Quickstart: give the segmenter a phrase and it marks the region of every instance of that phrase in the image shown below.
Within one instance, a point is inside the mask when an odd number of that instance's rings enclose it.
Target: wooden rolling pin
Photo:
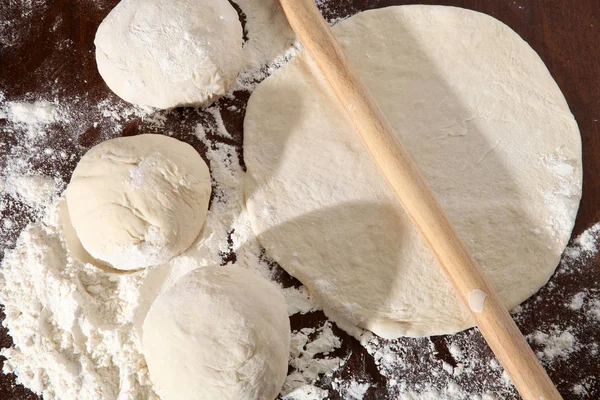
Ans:
[[[452,226],[447,216],[437,201],[409,155],[395,135],[392,128],[367,89],[350,67],[345,54],[312,0],[279,0],[290,24],[321,70],[360,134],[365,145],[373,157],[406,211],[465,303],[469,308],[481,332],[494,353],[511,378],[522,397],[527,400],[552,400],[561,399],[560,395],[516,325]]]

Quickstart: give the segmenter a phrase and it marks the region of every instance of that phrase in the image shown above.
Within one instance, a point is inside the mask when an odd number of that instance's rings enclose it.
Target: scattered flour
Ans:
[[[243,204],[243,171],[232,135],[224,126],[218,106],[201,111],[207,122],[189,127],[189,134],[203,143],[214,183],[214,199],[200,238],[188,251],[163,266],[129,274],[114,274],[83,262],[68,251],[59,211],[59,196],[66,184],[59,173],[44,166],[71,170],[85,149],[78,144],[83,132],[91,132],[86,148],[119,132],[137,120],[166,134],[162,128],[177,111],[159,112],[130,106],[110,96],[98,102],[85,96],[65,98],[56,91],[43,95],[44,100],[30,97],[8,101],[0,92],[0,119],[5,120],[4,132],[18,144],[8,147],[0,140],[0,150],[7,160],[0,173],[1,238],[6,249],[0,272],[0,303],[5,304],[5,322],[14,341],[14,347],[2,350],[5,373],[15,372],[21,382],[46,398],[127,399],[156,399],[140,348],[141,323],[154,298],[182,275],[195,268],[228,262],[244,263],[275,281],[280,272],[264,255],[262,248],[253,234]],[[350,337],[336,336],[330,322],[293,332],[290,372],[281,397],[288,400],[322,400],[336,394],[347,400],[369,398],[372,385],[362,377],[342,375],[354,354],[341,355],[344,341],[358,339],[385,383],[389,399],[517,399],[517,394],[495,358],[487,351],[476,329],[441,338],[384,340],[339,321],[338,326],[347,331]],[[276,0],[235,0],[244,14],[248,39],[244,47],[247,62],[234,90],[250,91],[263,79],[293,57],[301,48],[283,17]],[[585,337],[569,322],[560,321],[550,329],[539,327],[527,336],[548,368],[563,368],[580,356],[599,357],[598,337]],[[597,288],[568,294],[550,283],[544,290],[545,301],[558,294],[557,305],[569,308],[575,318],[586,318],[588,331],[600,335],[600,292]],[[599,250],[600,222],[582,233],[565,252],[565,259],[555,276],[579,276]],[[293,317],[320,309],[305,288],[279,284],[288,304],[288,313]],[[593,396],[600,393],[595,378],[582,376],[570,389],[576,396]],[[0,25],[0,35],[7,47],[19,44],[19,38],[13,35],[16,19]],[[47,8],[46,2],[26,1],[21,17],[36,18]],[[532,310],[542,296],[537,296],[512,313],[519,322],[536,314]],[[329,22],[334,23],[348,16],[345,10],[332,11],[329,0],[316,1],[327,14],[337,14]],[[25,204],[34,217],[23,224],[13,215],[19,204]],[[568,161],[544,160],[546,167],[567,172]],[[65,132],[59,144],[47,133],[59,123]],[[556,193],[546,194],[550,203],[554,196],[570,195],[569,181]],[[23,229],[16,244],[7,238]],[[243,112],[242,106],[228,106],[229,112]],[[439,347],[447,349],[448,356],[441,356]],[[567,214],[573,210],[556,210]]]
[[[331,353],[341,346],[341,340],[332,332],[331,322],[326,322],[319,328],[304,328],[299,331],[292,333],[291,344],[291,355],[290,366],[295,370],[288,375],[283,387],[283,393],[287,394],[291,393],[304,386],[313,384],[321,374],[330,374],[344,364],[346,360],[336,357],[326,357]]]
[[[44,126],[54,123],[68,123],[69,121],[64,112],[62,112],[57,101],[52,102],[48,101],[22,102],[5,102],[0,109],[0,117],[7,120],[9,124],[15,125],[21,128],[30,140],[45,133]]]
[[[307,288],[303,286],[299,288],[291,287],[283,288],[282,290],[287,303],[288,309],[288,315],[301,314],[305,314],[310,312],[318,310],[318,305],[314,301],[310,295]]]
[[[572,310],[578,310],[582,308],[586,294],[585,292],[580,292],[573,296],[573,297],[570,304],[569,303],[569,308]]]
[[[230,140],[232,137],[225,127],[223,121],[219,108],[213,105],[213,106],[206,108],[205,111],[209,113],[212,117],[216,125],[214,131],[215,134],[220,135]],[[197,125],[197,129],[203,129],[201,125]]]
[[[346,382],[342,380],[337,379],[331,384],[334,390],[338,391],[343,399],[352,400],[363,400],[366,393],[371,386],[369,383],[362,383],[352,380]]]
[[[36,175],[31,176],[25,175],[10,175],[5,178],[4,189],[5,193],[21,201],[34,209],[42,208],[48,206],[53,201],[62,185],[59,179]]]
[[[592,302],[592,306],[589,311],[589,314],[593,317],[599,322],[600,322],[600,299],[597,299]]]
[[[573,386],[572,392],[578,396],[582,399],[593,398],[594,390],[594,385],[597,384],[597,377],[590,377]]]
[[[526,337],[539,345],[543,346],[543,349],[537,353],[538,358],[544,361],[551,362],[558,358],[566,358],[573,352],[577,350],[578,346],[577,340],[573,334],[567,330],[561,332],[558,328],[554,328],[550,333],[546,333],[538,331]]]
[[[17,123],[37,125],[38,124],[47,124],[58,120],[58,111],[56,105],[47,101],[37,101],[33,103],[19,102],[14,102],[8,103],[4,114],[13,122]]]
[[[277,0],[233,0],[241,9],[245,23],[245,29],[247,33],[247,40],[243,48],[245,61],[245,65],[238,78],[237,87],[233,90],[244,90],[251,91],[257,84],[268,76],[276,69],[285,64],[301,50],[302,46],[289,25]],[[329,0],[318,0],[317,4],[325,15],[332,13]],[[327,21],[332,25],[350,16],[348,11],[341,16],[331,18]]]
[[[267,64],[271,64],[290,48],[296,40],[295,36],[284,15],[277,0],[235,0],[234,2],[239,6],[245,19],[245,30],[247,34],[247,40],[243,47],[245,65],[240,75],[240,81],[254,81],[266,77],[261,71]]]
[[[594,255],[598,252],[598,246],[600,227],[600,223],[597,223],[585,231],[575,239],[573,246],[570,246],[565,250],[565,254],[572,259],[578,259],[584,257],[590,257]]]
[[[136,117],[144,117],[151,114],[154,111],[148,107],[143,107],[130,105],[122,102],[116,102],[112,99],[108,99],[101,100],[97,105],[97,110],[103,118],[108,119],[113,122],[116,129],[121,129],[122,124],[118,123],[130,120]]]
[[[326,400],[329,396],[329,391],[325,390],[312,385],[304,385],[283,396],[283,400]]]

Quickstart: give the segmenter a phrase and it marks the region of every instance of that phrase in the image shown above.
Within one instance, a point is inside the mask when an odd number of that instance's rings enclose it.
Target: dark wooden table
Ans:
[[[7,100],[66,99],[78,98],[79,115],[69,127],[54,127],[51,135],[47,135],[48,146],[63,149],[78,156],[49,163],[42,158],[33,161],[34,170],[61,177],[66,183],[78,159],[89,147],[111,137],[132,134],[145,129],[143,121],[132,119],[116,132],[102,117],[97,108],[98,101],[107,98],[120,102],[104,84],[96,69],[93,41],[97,26],[118,0],[38,0],[28,1],[4,0],[0,6],[0,90]],[[583,196],[574,231],[574,237],[596,222],[600,221],[600,66],[600,0],[449,0],[427,1],[375,0],[324,0],[326,17],[346,16],[362,10],[394,5],[413,3],[453,5],[480,11],[493,16],[510,26],[534,48],[544,61],[563,92],[580,127],[583,147],[584,179]],[[577,275],[555,276],[552,282],[563,289],[558,293],[543,288],[540,293],[542,301],[527,301],[517,321],[525,334],[553,324],[576,324],[577,319],[562,304],[584,288],[600,293],[600,263],[597,256],[578,266],[581,272]],[[600,398],[600,359],[581,350],[547,368],[565,399]],[[359,376],[373,384],[364,399],[392,398],[385,386],[385,378],[378,373],[372,358],[355,340],[336,329],[336,333],[343,338],[343,347],[338,351],[351,357],[345,367],[336,373],[336,377]],[[234,139],[210,138],[233,144],[241,151],[243,113],[228,112],[227,108],[233,104],[244,110],[249,93],[237,92],[235,98],[220,101],[223,119]],[[0,234],[0,249],[10,248],[23,227],[35,218],[29,209],[17,201],[11,201],[2,212],[2,217],[9,216],[16,223],[13,229],[5,230]],[[180,123],[201,120],[203,114],[184,110],[176,110],[169,114],[166,128],[175,132],[175,136],[192,143],[203,155],[206,150],[198,140],[177,134]],[[14,376],[0,374],[0,399],[34,399],[35,395],[15,383]],[[0,165],[5,168],[7,149],[22,144],[24,137],[16,135],[6,128],[6,121],[0,120]],[[324,319],[321,313],[292,317],[292,327],[314,326]],[[432,337],[431,341],[437,351],[435,357],[450,362],[446,337]],[[600,343],[600,323],[585,332],[585,343]],[[592,377],[585,395],[575,395],[572,387],[586,377]],[[490,355],[481,337],[476,333],[471,339],[482,354]],[[11,340],[5,329],[0,329],[0,347],[11,347]],[[324,379],[318,385],[330,388],[330,380]],[[504,398],[517,398],[516,393],[506,393]],[[407,340],[404,345],[418,342]],[[96,127],[91,121],[100,121]],[[331,398],[338,398],[334,391]]]

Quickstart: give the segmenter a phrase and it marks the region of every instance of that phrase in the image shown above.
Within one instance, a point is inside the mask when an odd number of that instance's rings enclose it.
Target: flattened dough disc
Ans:
[[[333,30],[347,52],[350,62],[372,92],[456,228],[508,308],[513,308],[535,292],[549,280],[569,239],[581,195],[581,144],[577,125],[562,94],[540,58],[515,32],[490,16],[464,9],[438,6],[400,6],[361,13],[335,26]],[[370,157],[348,119],[312,61],[304,52],[259,85],[249,101],[245,122],[244,155],[247,168],[245,190],[252,227],[269,255],[322,300],[327,310],[385,338],[453,333],[474,325],[467,312]]]

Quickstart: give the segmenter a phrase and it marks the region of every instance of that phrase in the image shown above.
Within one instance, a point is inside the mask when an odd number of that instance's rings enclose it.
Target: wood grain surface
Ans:
[[[34,168],[52,175],[58,173],[66,183],[80,156],[91,146],[111,137],[151,130],[142,120],[131,118],[117,134],[111,131],[98,112],[97,102],[108,97],[118,101],[105,85],[99,75],[95,65],[93,40],[97,26],[117,1],[112,0],[5,0],[0,5],[0,89],[7,101],[39,98],[78,99],[79,112],[97,116],[98,125],[81,125],[75,138],[59,126],[55,127],[47,139],[53,148],[60,148],[76,157],[51,162],[41,157]],[[600,0],[487,0],[405,1],[381,0],[319,1],[327,18],[351,15],[361,10],[411,3],[452,5],[484,12],[507,24],[526,40],[541,57],[563,92],[580,128],[582,139],[584,174],[583,196],[574,230],[573,238],[600,220],[600,155]],[[585,289],[600,293],[600,258],[594,257],[577,266],[579,274],[557,276],[533,298],[525,302],[517,322],[525,335],[558,324],[577,327],[579,317],[561,304],[569,302],[571,297]],[[565,399],[600,399],[600,357],[585,351],[575,351],[567,359],[560,359],[547,366],[550,375]],[[386,378],[380,374],[373,359],[360,344],[336,328],[334,332],[344,339],[342,346],[336,353],[350,357],[343,368],[334,377],[345,378],[352,376],[372,384],[364,399],[392,399],[386,387]],[[215,140],[236,146],[241,159],[243,112],[237,113],[228,110],[233,104],[243,111],[250,93],[236,92],[234,98],[221,100],[219,104],[225,125],[234,138],[210,137]],[[405,378],[416,379],[427,374],[427,365],[443,361],[453,364],[448,348],[448,337],[441,336],[421,340],[404,340],[403,345],[418,348],[426,341],[437,350],[430,359],[406,359],[420,371]],[[12,248],[21,229],[35,218],[26,206],[14,201],[0,213],[2,218],[9,218],[16,223],[14,229],[0,232],[0,249]],[[174,136],[190,143],[204,156],[206,150],[200,141],[183,132],[182,123],[201,122],[207,117],[200,112],[181,109],[170,112],[164,129],[173,132]],[[37,398],[32,392],[15,383],[15,376],[0,374],[0,400]],[[5,169],[7,149],[26,139],[6,129],[6,121],[0,119],[0,165]],[[320,313],[292,316],[292,328],[317,326],[325,317]],[[600,343],[600,322],[580,333],[584,345]],[[492,357],[479,333],[469,336],[477,353],[484,357]],[[0,331],[0,347],[11,347],[11,339],[3,327]],[[483,370],[480,379],[474,386],[485,392],[487,381]],[[574,386],[586,381],[586,393],[575,393]],[[321,379],[316,385],[331,389],[331,379]],[[500,398],[518,398],[517,392],[506,392]],[[336,391],[330,390],[332,400],[340,398]],[[282,272],[281,279],[288,282],[294,281]],[[236,258],[234,253],[223,256],[226,260]],[[559,294],[552,287],[562,287]]]

